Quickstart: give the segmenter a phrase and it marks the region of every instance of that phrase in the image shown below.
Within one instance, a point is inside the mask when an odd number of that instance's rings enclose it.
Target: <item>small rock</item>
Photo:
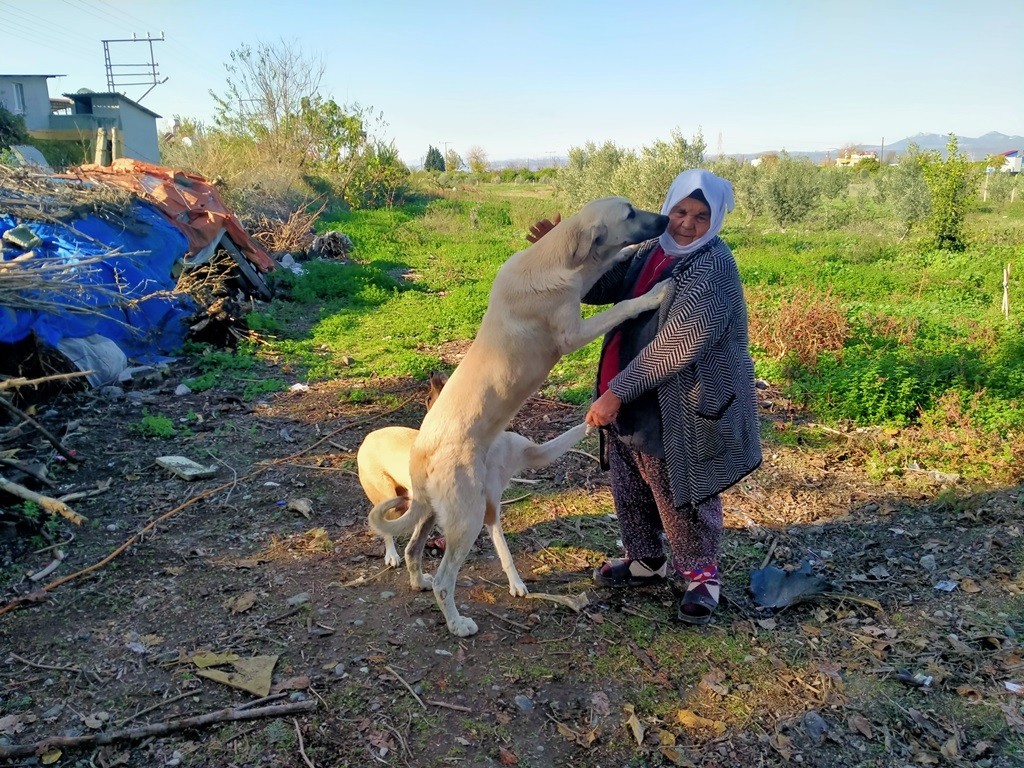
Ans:
[[[287,599],[287,605],[291,607],[295,607],[309,602],[311,598],[309,592],[304,592],[295,595]]]
[[[192,393],[191,388],[186,385],[182,383],[177,386],[174,392],[175,396],[184,396]]]
[[[928,554],[920,557],[919,563],[924,570],[933,571],[936,569],[936,557],[932,554]]]
[[[514,703],[521,711],[531,711],[534,706],[533,701],[525,695],[519,694],[514,697]]]
[[[388,600],[395,597],[396,593],[392,591],[382,591],[380,594],[380,598],[383,600]]]

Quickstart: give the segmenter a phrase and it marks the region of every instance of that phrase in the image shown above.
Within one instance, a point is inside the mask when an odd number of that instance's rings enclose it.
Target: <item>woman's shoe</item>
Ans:
[[[721,585],[717,577],[700,581],[694,580],[689,583],[686,590],[677,607],[677,618],[684,623],[699,625],[708,624],[717,608],[721,597]]]
[[[594,571],[593,577],[597,586],[606,587],[640,587],[664,582],[668,572],[668,564],[664,558],[657,558],[637,559],[622,558],[608,560]]]

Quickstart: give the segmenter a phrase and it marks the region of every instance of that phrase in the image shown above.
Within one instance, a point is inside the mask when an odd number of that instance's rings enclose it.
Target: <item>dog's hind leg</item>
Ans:
[[[426,590],[432,587],[433,581],[431,576],[423,572],[423,556],[426,542],[434,522],[434,514],[431,510],[419,520],[405,549],[406,566],[410,581],[411,588],[415,590]],[[427,503],[419,500],[413,500],[411,512],[417,505]]]
[[[476,624],[470,617],[459,614],[454,596],[458,572],[468,555],[483,525],[484,517],[484,501],[482,492],[478,488],[474,492],[453,494],[443,501],[435,500],[438,517],[446,537],[445,551],[433,580],[433,591],[438,605],[444,615],[449,631],[456,636],[465,637],[476,633],[478,629]]]
[[[489,533],[509,583],[509,591],[512,596],[525,597],[528,593],[528,589],[518,573],[515,563],[505,539],[499,518],[493,523],[486,524]]]

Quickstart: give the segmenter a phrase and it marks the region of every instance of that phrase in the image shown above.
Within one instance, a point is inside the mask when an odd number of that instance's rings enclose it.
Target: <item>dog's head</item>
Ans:
[[[573,251],[573,261],[579,266],[591,261],[605,269],[610,266],[614,258],[624,247],[643,242],[660,235],[668,226],[668,217],[635,208],[628,199],[621,197],[609,197],[594,200],[588,203],[574,216],[565,222],[575,240]]]
[[[438,371],[431,371],[429,378],[429,390],[426,401],[426,409],[429,411],[439,396],[442,389],[447,382],[449,377],[446,373]]]

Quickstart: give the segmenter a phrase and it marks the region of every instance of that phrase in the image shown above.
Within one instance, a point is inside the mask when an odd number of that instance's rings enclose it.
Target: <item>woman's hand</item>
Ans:
[[[526,236],[526,240],[531,243],[535,243],[554,228],[561,220],[560,213],[556,213],[552,220],[544,219],[537,222],[528,229],[530,233]]]
[[[592,426],[602,427],[612,423],[617,415],[622,403],[621,399],[611,390],[606,390],[591,406],[588,411],[585,418],[585,423]]]

